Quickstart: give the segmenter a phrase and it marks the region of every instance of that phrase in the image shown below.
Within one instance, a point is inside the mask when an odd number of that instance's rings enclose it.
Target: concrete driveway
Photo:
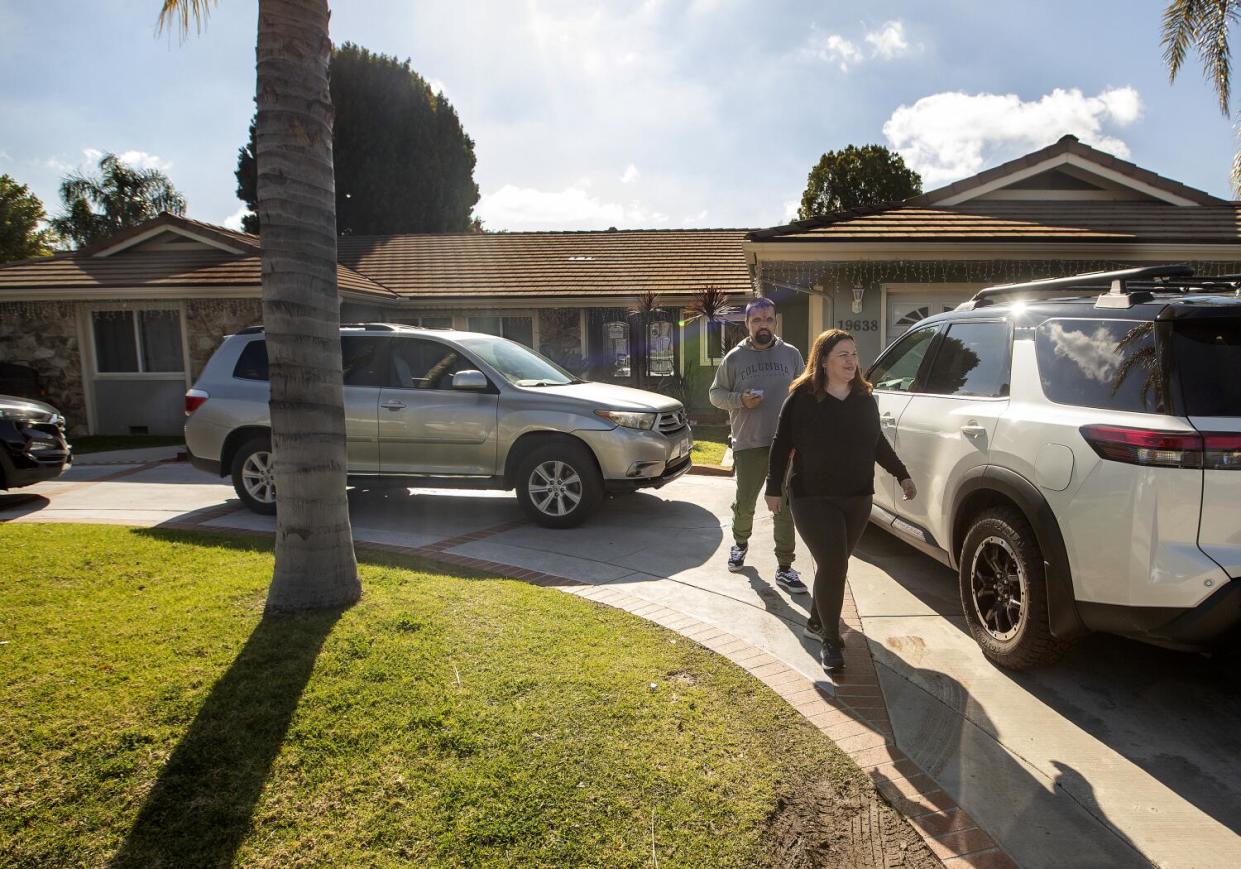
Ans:
[[[851,566],[850,582],[861,625],[875,662],[897,745],[916,762],[1022,866],[1240,866],[1241,858],[1241,675],[1233,665],[1105,637],[1088,638],[1058,666],[1030,675],[1012,675],[988,665],[964,629],[951,572],[877,530],[869,529]],[[363,541],[422,547],[472,534],[445,551],[616,588],[729,631],[831,690],[815,660],[816,648],[799,634],[809,600],[788,595],[774,585],[770,516],[757,520],[750,565],[738,575],[726,572],[731,479],[688,476],[656,493],[613,497],[585,527],[554,533],[526,523],[510,493],[350,491],[354,536]],[[275,522],[240,509],[229,486],[182,463],[150,462],[172,452],[106,458],[121,464],[87,464],[89,456],[62,479],[0,497],[0,522],[102,522],[153,526],[196,518],[204,528],[271,530]],[[797,565],[809,576],[811,560],[802,548]]]

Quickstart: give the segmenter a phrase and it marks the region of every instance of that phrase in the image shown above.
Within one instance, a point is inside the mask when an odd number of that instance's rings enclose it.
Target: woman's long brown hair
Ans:
[[[823,365],[835,346],[843,340],[857,341],[847,330],[833,328],[822,332],[815,340],[810,352],[805,371],[790,383],[789,392],[792,393],[802,388],[807,388],[816,398],[826,394],[827,378]],[[872,388],[871,383],[865,379],[859,364],[851,381],[851,389],[870,395]]]

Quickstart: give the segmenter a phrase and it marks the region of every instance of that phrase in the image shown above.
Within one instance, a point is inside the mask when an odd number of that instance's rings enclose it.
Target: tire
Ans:
[[[556,442],[537,447],[521,460],[517,468],[516,487],[519,503],[528,516],[537,524],[550,528],[568,528],[580,525],[596,508],[603,497],[603,483],[593,456],[585,446],[571,442]]]
[[[1042,555],[1032,528],[1021,512],[1013,507],[996,507],[984,511],[975,518],[965,538],[959,562],[959,588],[962,607],[971,634],[989,660],[1006,669],[1021,670],[1054,663],[1068,646],[1051,635],[1048,617],[1046,582]]]
[[[248,509],[259,514],[272,515],[277,512],[270,440],[266,437],[255,437],[243,443],[234,455],[231,467],[231,474],[234,488],[239,498]]]

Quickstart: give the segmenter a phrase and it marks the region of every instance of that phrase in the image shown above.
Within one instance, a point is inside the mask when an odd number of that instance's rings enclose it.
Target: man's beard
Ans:
[[[753,339],[755,343],[761,346],[765,346],[769,344],[773,341],[774,337],[771,331],[766,329],[760,329],[755,335]]]

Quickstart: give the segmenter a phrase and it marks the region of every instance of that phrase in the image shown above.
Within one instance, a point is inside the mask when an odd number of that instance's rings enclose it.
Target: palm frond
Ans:
[[[1235,0],[1213,0],[1205,10],[1197,37],[1197,46],[1202,59],[1204,76],[1217,93],[1221,111],[1225,116],[1230,115],[1230,85],[1231,63],[1228,39],[1230,25],[1236,17]]]
[[[628,312],[631,316],[649,315],[662,307],[660,298],[657,293],[649,291],[639,294],[635,305],[630,308]]]
[[[156,28],[157,34],[175,31],[183,41],[188,35],[192,20],[196,33],[200,34],[204,28],[212,6],[216,5],[219,0],[163,0]]]
[[[707,286],[698,292],[694,299],[685,309],[685,314],[687,321],[703,318],[708,322],[715,322],[732,313],[734,307],[727,292],[715,286]]]
[[[1170,80],[1174,81],[1182,66],[1189,46],[1195,41],[1205,15],[1206,6],[1213,0],[1172,0],[1163,13],[1161,44],[1163,48],[1163,58],[1169,70]]]

